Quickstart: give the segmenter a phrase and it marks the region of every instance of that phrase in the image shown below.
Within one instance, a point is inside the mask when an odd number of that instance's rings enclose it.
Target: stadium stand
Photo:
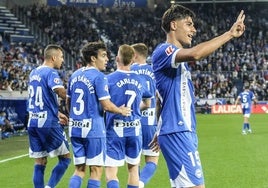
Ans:
[[[159,6],[155,9],[141,8],[106,8],[102,7],[48,6],[43,5],[39,6],[37,4],[28,6],[16,6],[10,11],[4,7],[0,7],[0,33],[2,37],[1,45],[1,63],[0,88],[8,94],[8,87],[15,91],[26,91],[27,85],[27,77],[30,70],[42,62],[42,54],[43,46],[52,42],[63,46],[66,52],[66,69],[60,73],[66,82],[70,73],[81,66],[81,60],[79,50],[84,43],[88,41],[103,40],[108,46],[111,51],[111,54],[107,73],[116,69],[114,58],[118,45],[125,43],[132,44],[138,42],[144,42],[149,48],[151,54],[156,44],[165,39],[163,31],[160,28],[160,19],[164,9],[163,7]],[[196,21],[198,31],[193,43],[198,43],[219,34],[229,28],[235,13],[240,9],[244,9],[247,14],[246,24],[247,30],[244,37],[234,40],[226,45],[204,60],[197,62],[189,62],[192,72],[192,79],[194,83],[197,100],[197,105],[203,106],[205,104],[202,99],[207,99],[215,103],[219,101],[225,103],[232,103],[238,94],[242,89],[244,82],[249,82],[259,101],[268,101],[268,36],[268,8],[261,3],[231,3],[226,6],[226,3],[210,4],[187,4],[187,6],[194,10],[199,16]],[[28,44],[26,35],[33,33],[34,41]],[[21,41],[16,36],[23,35],[25,40]],[[5,21],[5,19],[13,20],[12,23]],[[147,62],[150,63],[150,57]],[[25,74],[21,73],[26,70]]]
[[[0,27],[0,33],[2,33],[4,37],[8,42],[13,43],[11,42],[16,42],[33,43],[35,39],[33,35],[32,36],[30,32],[28,27],[27,29],[26,26],[20,21],[19,21],[17,17],[13,14],[6,8],[2,6],[0,6],[0,19],[2,24]]]
[[[267,90],[266,80],[264,80],[264,73],[267,69],[267,9],[263,9],[262,5],[257,3],[249,4],[244,3],[238,5],[233,3],[228,6],[224,4],[189,4],[190,7],[201,15],[197,20],[199,30],[194,44],[217,35],[221,31],[226,31],[232,18],[232,13],[240,9],[245,9],[249,16],[248,23],[251,27],[247,27],[248,31],[243,38],[235,40],[225,46],[206,59],[199,62],[190,62],[193,73],[193,79],[196,84],[196,96],[203,98],[207,98],[209,94],[217,98],[235,98],[237,93],[242,89],[243,82],[247,81],[251,82],[253,88],[257,92],[259,100],[266,100],[267,97],[264,91]],[[160,17],[154,16],[162,13],[143,8],[136,9],[94,8],[89,8],[69,7],[65,6],[57,7],[42,6],[37,8],[35,5],[31,7],[25,7],[23,10],[25,15],[28,11],[32,11],[30,15],[36,15],[31,17],[32,21],[36,23],[56,42],[63,45],[77,60],[79,55],[78,50],[85,41],[100,40],[106,39],[107,44],[111,50],[111,54],[115,54],[118,46],[123,43],[128,43],[145,42],[149,47],[150,53],[155,47],[155,45],[164,39],[164,34],[160,29],[159,21]],[[67,12],[72,16],[68,17],[62,16]],[[113,68],[109,70],[114,70],[115,66],[109,65]],[[80,28],[74,30],[69,28]],[[49,16],[44,17],[49,12]],[[219,13],[222,18],[218,18]],[[42,18],[37,21],[36,18]]]

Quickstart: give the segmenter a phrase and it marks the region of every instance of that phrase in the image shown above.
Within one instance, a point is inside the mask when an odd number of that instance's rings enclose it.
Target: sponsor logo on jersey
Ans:
[[[90,118],[91,119],[86,119],[79,121],[74,120],[70,119],[69,124],[70,127],[85,128],[91,128],[92,124],[92,119]]]
[[[145,110],[141,111],[141,113],[142,117],[154,117],[155,115],[155,109],[153,108],[152,108]]]
[[[43,112],[39,112],[35,113],[30,112],[29,114],[29,118],[32,119],[40,119],[48,117],[47,116],[47,111]]]
[[[123,120],[119,120],[115,119],[114,122],[114,127],[125,127],[123,128],[136,127],[141,126],[140,120],[129,121],[125,121],[125,123]]]
[[[165,51],[168,56],[172,54],[173,53],[175,49],[170,45],[171,46],[168,46],[165,50]]]

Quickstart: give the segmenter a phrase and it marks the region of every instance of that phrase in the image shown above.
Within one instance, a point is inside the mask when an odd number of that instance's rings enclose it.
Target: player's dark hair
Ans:
[[[148,47],[143,43],[138,43],[131,45],[137,53],[145,57],[145,59],[148,55]]]
[[[82,47],[81,52],[81,54],[84,65],[92,63],[91,62],[91,57],[93,56],[97,58],[98,54],[98,51],[101,49],[107,51],[107,49],[106,45],[102,42],[90,42],[88,43]]]
[[[44,59],[49,59],[54,55],[55,51],[60,50],[63,52],[62,46],[61,48],[59,45],[51,44],[49,46],[48,44],[44,50]]]
[[[167,10],[166,10],[162,17],[162,21],[161,26],[163,30],[167,33],[170,31],[170,22],[176,20],[180,20],[188,17],[195,18],[195,13],[189,9],[181,5],[173,5]]]

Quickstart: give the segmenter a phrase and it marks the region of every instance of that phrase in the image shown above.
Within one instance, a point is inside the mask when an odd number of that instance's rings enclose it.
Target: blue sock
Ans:
[[[149,181],[152,177],[154,174],[156,170],[157,166],[155,163],[151,162],[147,162],[146,164],[140,173],[140,181],[141,181],[145,184],[149,182]]]
[[[250,127],[250,124],[248,122],[247,124],[247,128],[249,131]]]
[[[139,186],[127,185],[127,188],[139,188]]]
[[[82,178],[80,176],[74,175],[73,175],[70,180],[69,184],[69,188],[80,188],[80,187],[82,183]]]
[[[119,182],[115,180],[112,180],[107,183],[107,188],[119,188]]]
[[[99,182],[101,181],[90,179],[88,181],[87,188],[99,188],[101,183]]]
[[[46,166],[37,164],[34,167],[33,181],[34,185],[35,188],[44,188],[44,173]]]
[[[245,122],[243,125],[243,130],[246,130],[247,128],[247,124]]]
[[[64,174],[68,167],[71,161],[71,159],[69,158],[60,158],[58,163],[54,168],[52,171],[50,178],[48,182],[48,186],[51,186],[49,187],[54,188],[58,183]]]

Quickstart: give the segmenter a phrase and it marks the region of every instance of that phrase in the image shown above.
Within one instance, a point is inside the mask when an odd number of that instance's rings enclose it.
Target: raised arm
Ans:
[[[180,49],[176,55],[176,62],[193,61],[199,60],[205,58],[223,45],[229,41],[234,38],[240,37],[244,32],[245,30],[245,24],[244,26],[245,15],[243,9],[238,16],[235,23],[232,26],[229,31],[226,32],[221,35],[210,40],[205,42],[203,42],[191,48],[184,48]]]

